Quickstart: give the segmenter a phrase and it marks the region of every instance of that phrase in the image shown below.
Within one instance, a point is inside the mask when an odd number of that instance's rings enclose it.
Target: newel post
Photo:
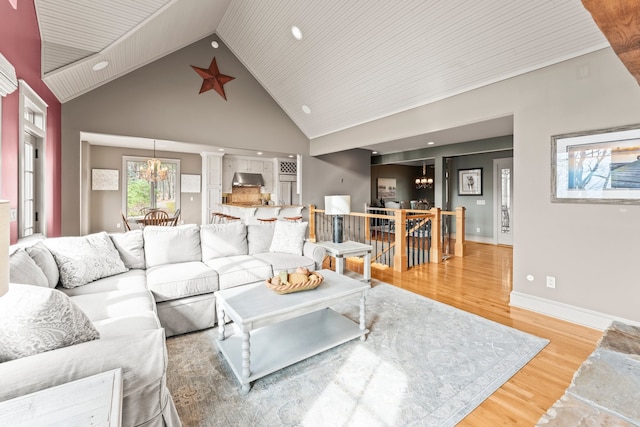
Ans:
[[[311,204],[310,206],[309,204],[309,241],[314,242],[316,242],[316,236],[315,215],[315,205]]]
[[[440,263],[442,260],[442,249],[441,226],[441,209],[434,206],[430,211],[433,216],[431,220],[432,221],[431,232],[431,247],[430,262],[435,263]]]
[[[394,213],[395,217],[395,241],[393,270],[401,272],[408,270],[408,266],[406,234],[406,210],[402,209],[396,209]]]
[[[465,215],[466,207],[456,207],[456,235],[455,252],[455,256],[460,257],[464,257],[464,254],[466,246],[466,241],[465,237],[466,233],[465,226]]]

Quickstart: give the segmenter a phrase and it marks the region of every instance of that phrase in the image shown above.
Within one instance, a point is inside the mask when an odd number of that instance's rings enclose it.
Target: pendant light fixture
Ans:
[[[156,141],[154,140],[153,154],[153,158],[148,159],[145,165],[142,166],[139,173],[141,178],[150,182],[157,182],[166,180],[168,175],[168,168],[162,164],[161,160],[156,157]]]
[[[422,170],[422,176],[415,179],[415,184],[417,189],[419,189],[432,188],[433,184],[433,178],[427,177],[426,174],[426,165],[423,161]]]

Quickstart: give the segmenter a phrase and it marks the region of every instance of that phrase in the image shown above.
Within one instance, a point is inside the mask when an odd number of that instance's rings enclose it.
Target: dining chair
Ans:
[[[127,231],[131,231],[131,228],[128,222],[127,218],[123,212],[121,210],[121,214],[124,226],[126,230]]]
[[[166,226],[171,225],[172,219],[170,219],[168,214],[166,211],[158,210],[154,210],[147,213],[144,218],[143,222],[144,226],[151,225]]]
[[[174,215],[173,220],[172,220],[170,225],[173,226],[177,226],[179,220],[181,209],[177,209]]]

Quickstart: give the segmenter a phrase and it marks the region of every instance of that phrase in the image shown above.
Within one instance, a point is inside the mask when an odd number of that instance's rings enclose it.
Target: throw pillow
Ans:
[[[99,338],[99,333],[85,314],[72,302],[70,298],[58,290],[27,285],[22,285],[11,283],[9,290],[0,300],[0,352],[0,362],[16,359],[92,340]]]
[[[45,287],[49,286],[48,280],[44,273],[36,263],[23,248],[17,248],[14,253],[10,255],[9,262],[9,281],[12,283],[16,283],[39,286]]]
[[[117,250],[106,232],[77,237],[64,237],[52,238],[44,240],[45,246],[51,251],[58,266],[62,286],[66,288],[72,288],[84,285],[98,279],[121,273],[128,270],[121,259]]]
[[[274,252],[288,253],[302,255],[308,222],[297,223],[286,221],[276,221],[273,236],[269,250],[269,251]]]
[[[142,230],[133,230],[123,233],[118,233],[110,234],[111,239],[126,267],[130,269],[145,269],[144,244]]]
[[[275,227],[275,223],[268,223],[266,224],[253,224],[247,225],[248,253],[251,255],[259,253],[269,252],[270,247],[273,237]]]
[[[42,241],[40,241],[34,245],[26,247],[27,252],[44,273],[48,280],[48,284],[50,288],[55,288],[59,281],[59,270],[54,258],[50,251],[43,245]]]

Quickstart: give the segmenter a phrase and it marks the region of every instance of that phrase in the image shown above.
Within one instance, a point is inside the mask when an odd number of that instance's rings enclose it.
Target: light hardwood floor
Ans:
[[[454,257],[441,264],[428,264],[400,274],[388,268],[372,268],[372,276],[377,279],[534,335],[548,339],[550,343],[530,362],[461,422],[458,426],[533,426],[552,404],[561,397],[579,366],[593,350],[602,332],[521,309],[509,307],[509,296],[512,286],[512,248],[508,247],[467,242],[467,255],[463,258]],[[362,263],[347,261],[347,269],[362,272]]]

